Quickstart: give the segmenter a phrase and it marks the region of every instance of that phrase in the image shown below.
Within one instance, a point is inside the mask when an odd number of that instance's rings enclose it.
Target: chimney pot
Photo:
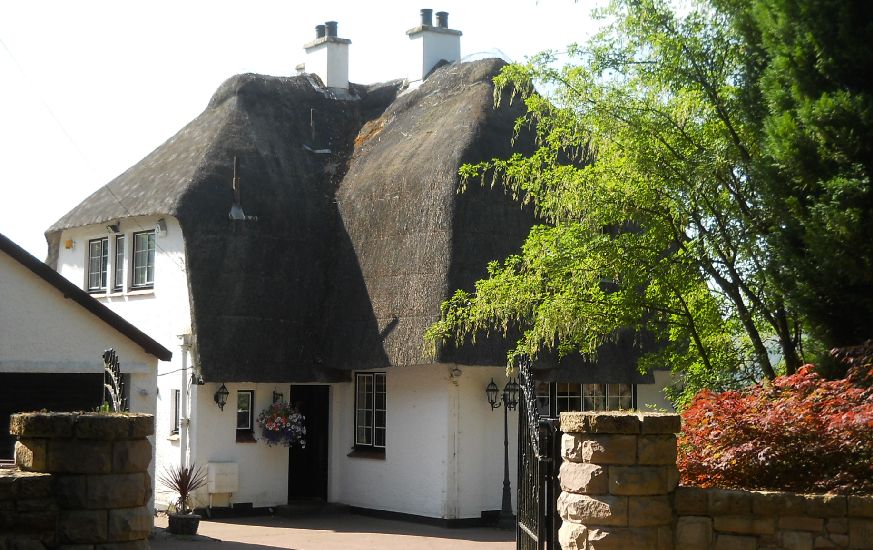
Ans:
[[[441,28],[448,28],[448,12],[442,11],[436,12],[437,22],[437,26]]]
[[[421,19],[421,26],[432,26],[433,24],[432,16],[433,10],[431,9],[420,9]]]
[[[325,25],[320,24],[315,26],[316,34],[316,39],[319,39],[325,37]]]
[[[325,23],[326,37],[336,37],[338,36],[337,32],[337,28],[338,24],[336,21],[329,21]]]

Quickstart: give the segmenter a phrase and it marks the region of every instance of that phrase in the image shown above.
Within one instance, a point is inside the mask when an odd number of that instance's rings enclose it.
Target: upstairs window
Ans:
[[[155,230],[133,233],[132,288],[152,288],[154,284],[155,251]]]
[[[115,236],[114,272],[113,285],[113,290],[120,291],[123,289],[124,281],[124,271],[125,239],[125,235],[121,234]]]
[[[386,445],[386,416],[387,410],[386,373],[357,373],[356,377],[355,400],[355,449],[370,449],[384,452]]]
[[[87,290],[90,292],[106,291],[107,277],[108,257],[109,253],[108,246],[108,237],[104,237],[98,239],[90,240],[88,250],[88,267]]]

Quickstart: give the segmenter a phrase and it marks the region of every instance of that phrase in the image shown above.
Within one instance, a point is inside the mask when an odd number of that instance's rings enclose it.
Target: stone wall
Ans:
[[[558,501],[558,511],[563,521],[559,534],[560,545],[566,550],[632,549],[637,550],[760,550],[873,549],[873,497],[826,495],[800,495],[791,493],[740,491],[678,487],[675,433],[680,430],[680,416],[673,414],[637,413],[561,413],[563,463],[560,470],[561,494]]]
[[[153,521],[148,505],[151,494],[151,480],[147,470],[153,453],[147,437],[154,432],[153,416],[139,414],[56,413],[25,413],[11,416],[10,432],[20,438],[15,447],[16,469],[0,471],[0,550],[24,548],[37,550],[75,544],[77,550],[146,550]]]
[[[711,548],[744,550],[767,549],[805,550],[822,549],[873,549],[873,497],[826,495],[807,495],[779,492],[743,491],[679,487],[675,494],[676,532],[676,548],[692,550],[706,550]]]

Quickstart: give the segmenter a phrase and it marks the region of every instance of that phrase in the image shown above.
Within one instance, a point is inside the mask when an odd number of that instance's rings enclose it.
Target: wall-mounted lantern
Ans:
[[[230,393],[223,383],[220,388],[215,392],[214,399],[217,404],[222,411],[226,404],[229,393]]]

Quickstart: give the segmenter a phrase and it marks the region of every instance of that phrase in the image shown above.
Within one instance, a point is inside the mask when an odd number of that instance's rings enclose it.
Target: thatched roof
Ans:
[[[143,160],[85,200],[48,230],[47,239],[57,241],[63,228],[104,222],[132,215],[167,214],[178,218],[184,232],[195,341],[195,360],[207,381],[296,381],[348,379],[348,370],[431,363],[423,354],[422,332],[438,318],[440,304],[457,288],[469,288],[486,273],[486,265],[517,250],[535,219],[498,190],[474,186],[459,195],[458,168],[464,163],[510,155],[512,124],[521,113],[519,105],[494,108],[492,80],[504,62],[491,59],[447,65],[433,72],[419,88],[397,96],[400,82],[365,87],[352,85],[349,95],[338,98],[314,84],[309,76],[286,78],[244,75],[231,78],[219,88],[205,112]],[[444,348],[438,361],[498,365],[505,363],[506,341],[487,338],[474,347]],[[232,204],[232,157],[240,156],[243,209],[258,220],[232,221],[227,218]],[[314,153],[313,149],[330,149],[330,154]]]

